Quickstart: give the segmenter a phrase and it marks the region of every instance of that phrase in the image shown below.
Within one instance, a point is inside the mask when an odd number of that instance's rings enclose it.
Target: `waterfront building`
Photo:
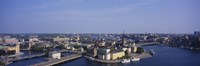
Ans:
[[[137,51],[137,47],[135,43],[133,45],[132,43],[131,52],[135,53]]]
[[[62,58],[61,57],[61,53],[55,52],[50,52],[49,54],[49,58],[58,59]]]
[[[20,44],[16,44],[14,45],[8,45],[4,46],[0,45],[0,50],[3,50],[5,53],[6,54],[11,52],[11,54],[14,53],[15,54],[19,54],[20,52]]]
[[[131,48],[132,51],[131,52],[135,53],[137,51],[137,47],[135,46]]]
[[[110,52],[111,57],[110,55],[111,60],[115,60],[123,57],[124,55],[125,57],[125,52],[122,50],[115,50],[113,51]]]
[[[110,53],[110,48],[99,48],[97,51],[97,55],[99,59],[110,60],[110,55],[109,51]]]
[[[86,52],[86,56],[87,55],[91,57],[96,57],[97,55],[97,48],[91,47],[92,48],[88,48]]]

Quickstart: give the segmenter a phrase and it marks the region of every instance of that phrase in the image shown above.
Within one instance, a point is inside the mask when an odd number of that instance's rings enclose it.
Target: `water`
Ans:
[[[177,48],[170,47],[164,46],[145,46],[144,48],[148,50],[153,49],[155,51],[155,55],[154,56],[150,58],[142,59],[141,60],[137,62],[133,62],[124,64],[120,63],[116,64],[108,64],[96,62],[88,60],[84,58],[80,58],[75,60],[69,61],[71,62],[66,62],[62,64],[59,65],[64,66],[200,66],[200,52],[197,52],[189,50]]]
[[[36,58],[25,60],[14,62],[8,65],[9,66],[29,66],[33,64],[39,63],[45,61],[45,58],[43,57],[39,57],[41,58]]]
[[[108,64],[96,62],[88,60],[84,58],[83,57],[78,59],[72,60],[71,61],[60,64],[58,65],[61,66],[200,66],[200,52],[197,52],[189,50],[177,48],[170,47],[164,46],[145,46],[144,48],[148,50],[153,49],[155,51],[155,55],[154,56],[150,58],[142,59],[141,60],[137,62],[133,62],[124,64],[120,63],[116,64]],[[27,60],[19,61],[20,62],[15,62],[9,65],[10,66],[25,66],[44,61],[44,57],[39,57],[41,58],[36,58]]]
[[[29,59],[25,60],[17,61],[10,64],[7,66],[27,66],[38,63],[43,62],[45,61],[45,57],[39,57],[37,58]],[[39,54],[42,52],[36,52],[24,51],[19,51],[23,53],[23,54],[18,57],[22,57],[32,55]]]
[[[17,61],[10,64],[7,66],[29,66],[37,63],[44,62],[46,57],[37,57],[39,58],[34,58],[25,60]],[[23,55],[18,56],[20,57],[32,55],[39,54],[41,53],[27,51],[20,51],[23,52]],[[61,53],[63,54],[61,55],[68,56],[74,53],[68,52],[63,52],[65,53]]]

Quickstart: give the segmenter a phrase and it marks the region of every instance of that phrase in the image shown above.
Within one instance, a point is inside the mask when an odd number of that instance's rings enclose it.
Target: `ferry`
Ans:
[[[120,62],[125,63],[129,63],[130,61],[130,59],[124,59]]]
[[[134,61],[139,61],[141,59],[137,57],[130,60]]]

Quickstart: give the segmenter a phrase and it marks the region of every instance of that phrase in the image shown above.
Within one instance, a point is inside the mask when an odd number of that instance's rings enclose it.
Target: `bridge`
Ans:
[[[41,53],[43,54],[38,54],[27,56],[22,57],[18,58],[15,58],[9,60],[13,62],[17,61],[29,59],[33,58],[40,57],[45,55],[45,53]]]
[[[30,66],[50,66],[58,64],[64,62],[68,61],[82,57],[82,55],[78,54],[75,54],[68,56],[60,58],[61,59],[56,59],[43,62],[36,64]]]
[[[153,45],[157,45],[161,43],[157,42],[148,42],[146,43],[138,43],[135,45],[139,47],[142,46]]]
[[[26,56],[17,58],[12,58],[8,60],[12,62],[23,60],[34,58],[44,56],[46,54],[44,53],[40,53],[42,54],[38,54]],[[67,50],[58,50],[60,51],[55,51],[60,53],[65,52],[69,50]],[[9,56],[12,57],[16,57],[14,56]]]

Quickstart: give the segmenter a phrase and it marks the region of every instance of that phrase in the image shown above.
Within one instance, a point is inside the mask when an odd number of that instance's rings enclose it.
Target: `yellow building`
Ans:
[[[16,54],[20,53],[20,48],[19,44],[14,45],[16,46],[0,46],[0,50],[4,50],[6,53],[10,51],[14,51],[15,55]]]
[[[122,50],[115,50],[111,52],[111,60],[115,60],[120,58],[124,56],[125,56],[125,52]]]
[[[15,53],[20,53],[20,48],[19,44],[16,44],[16,46],[12,46],[7,48],[7,51],[15,51]]]

